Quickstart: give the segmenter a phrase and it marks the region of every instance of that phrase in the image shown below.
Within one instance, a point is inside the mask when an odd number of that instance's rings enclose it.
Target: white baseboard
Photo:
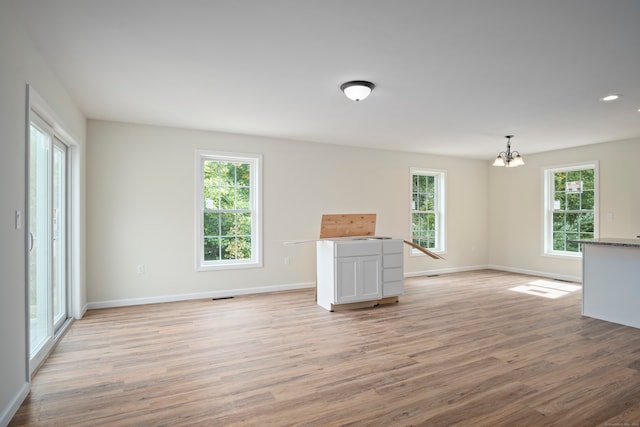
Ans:
[[[8,426],[9,423],[20,407],[29,393],[30,390],[30,386],[28,382],[25,382],[15,396],[10,405],[7,406],[0,415],[0,426],[4,427]]]
[[[522,269],[510,267],[495,265],[489,265],[485,268],[522,274],[523,274],[543,277],[565,281],[581,283],[583,278],[579,276],[572,276],[553,273],[532,270]]]
[[[215,291],[187,294],[181,294],[140,298],[125,299],[101,301],[90,302],[85,306],[85,310],[128,306],[159,303],[211,298],[221,298],[251,294],[272,292],[311,288],[315,287],[315,282],[304,282],[306,283],[287,284],[262,287],[249,288]],[[476,265],[472,266],[428,270],[412,272],[405,272],[404,277],[410,277],[429,276],[461,272],[490,269],[549,278],[574,282],[581,282],[581,277],[570,276],[546,272],[522,269],[496,265]]]
[[[241,295],[282,291],[310,288],[315,287],[315,282],[306,282],[308,283],[287,284],[262,287],[248,288],[185,294],[181,294],[151,297],[89,302],[86,309],[94,309],[118,307],[137,305],[160,303],[181,301],[197,299],[216,298],[223,298]]]
[[[565,275],[553,273],[509,267],[497,265],[478,265],[476,266],[472,266],[453,268],[428,270],[408,273],[404,273],[404,277],[430,276],[442,274],[489,269],[542,277],[550,278],[560,280],[579,283],[583,280],[581,277]]]
[[[482,270],[489,268],[487,265],[479,265],[475,266],[459,267],[454,268],[438,269],[420,271],[414,272],[404,273],[404,277],[409,277],[430,276],[443,274],[463,272],[469,271]]]
[[[88,309],[88,304],[85,303],[84,306],[80,307],[79,312],[73,311],[72,316],[74,319],[79,320],[83,318],[86,313]]]

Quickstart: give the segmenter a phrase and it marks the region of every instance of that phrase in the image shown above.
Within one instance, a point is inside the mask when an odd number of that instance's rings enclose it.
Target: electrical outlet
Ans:
[[[290,260],[289,256],[285,256],[284,259],[284,264],[286,265],[290,265]]]
[[[138,274],[144,274],[145,270],[144,264],[139,264],[136,268],[137,275]]]

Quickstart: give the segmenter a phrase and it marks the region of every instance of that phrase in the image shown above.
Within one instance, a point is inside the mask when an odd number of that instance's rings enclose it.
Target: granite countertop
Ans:
[[[572,240],[572,242],[584,244],[602,245],[613,246],[636,247],[640,248],[640,238],[598,238],[595,239]]]

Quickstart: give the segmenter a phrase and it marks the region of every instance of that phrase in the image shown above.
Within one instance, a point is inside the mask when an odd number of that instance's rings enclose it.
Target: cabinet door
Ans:
[[[336,290],[335,288],[336,303],[341,303],[357,301],[358,299],[358,287],[357,283],[360,275],[358,271],[359,269],[359,257],[342,257],[336,259],[336,273],[337,275],[335,284]]]
[[[377,299],[381,297],[381,260],[379,256],[360,257],[360,283],[358,283],[359,287],[359,295],[364,299]]]
[[[336,259],[337,269],[337,276],[335,286],[336,303],[344,303],[362,301],[377,299],[381,298],[381,261],[379,256],[366,256],[364,257],[342,257]]]

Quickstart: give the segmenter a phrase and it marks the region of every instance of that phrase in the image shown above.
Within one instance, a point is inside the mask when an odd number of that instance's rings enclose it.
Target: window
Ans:
[[[597,214],[598,186],[598,169],[596,163],[590,163],[545,169],[544,174],[545,196],[544,206],[545,212],[544,229],[544,254],[553,255],[580,257],[582,249],[580,244],[572,243],[571,240],[593,238],[597,236],[598,222]]]
[[[197,266],[199,270],[226,268],[259,267],[261,263],[260,249],[261,233],[260,207],[261,207],[260,183],[261,156],[254,155],[198,151],[197,156],[198,173],[197,186],[198,261]]]
[[[411,219],[411,233],[413,242],[425,248],[441,252],[445,251],[444,232],[444,202],[445,172],[413,168],[411,168],[411,192],[412,196]],[[418,250],[412,249],[411,254],[421,254]]]

